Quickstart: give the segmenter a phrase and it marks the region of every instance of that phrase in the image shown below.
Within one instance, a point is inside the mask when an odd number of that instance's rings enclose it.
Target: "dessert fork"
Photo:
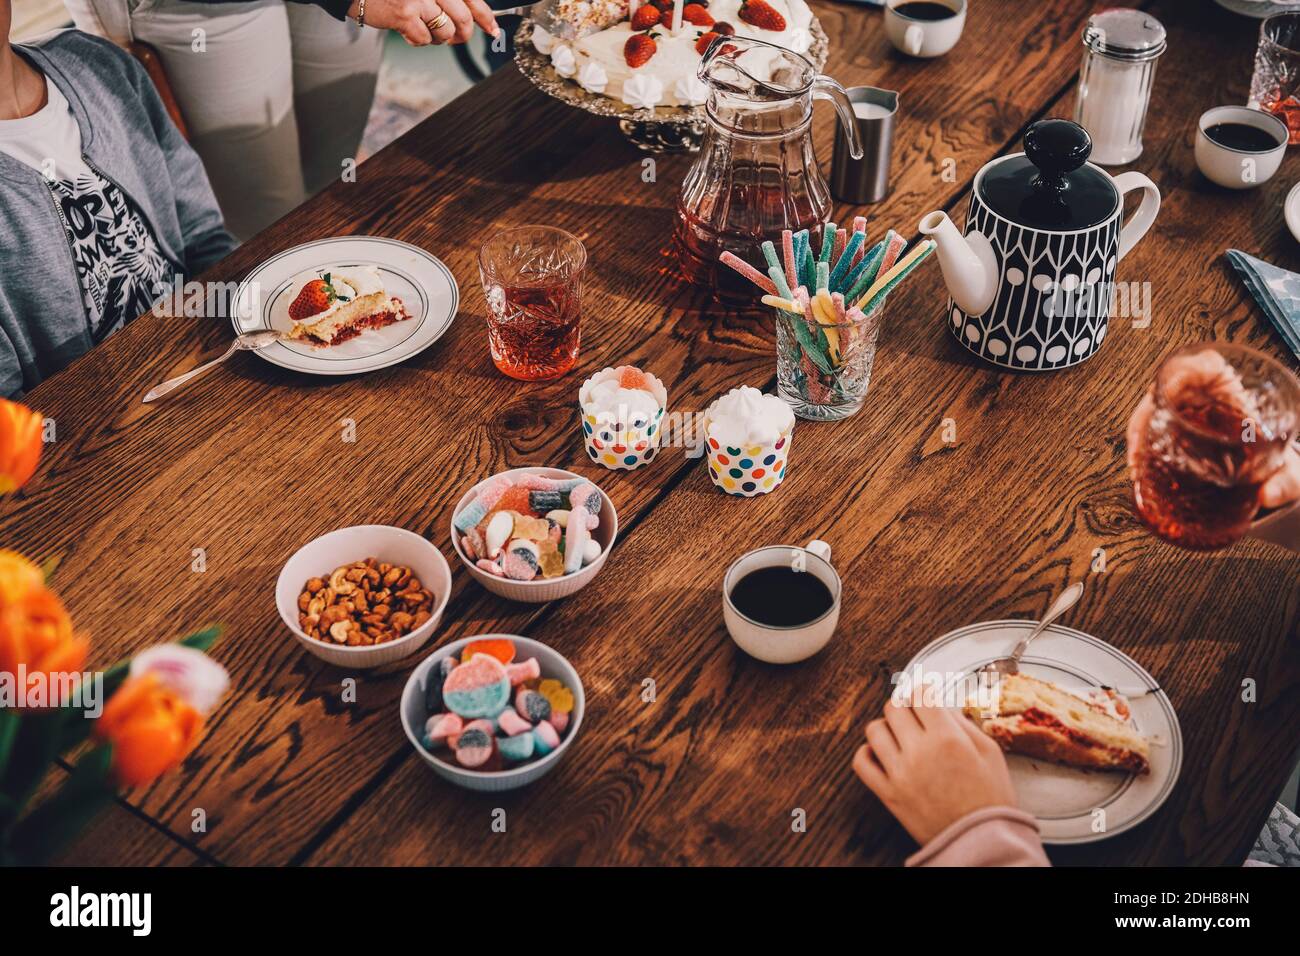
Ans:
[[[259,349],[287,337],[286,333],[271,329],[264,329],[241,334],[235,338],[223,354],[153,388],[141,399],[145,404],[164,396],[225,361],[238,351]]]
[[[1036,638],[1055,620],[1076,604],[1083,594],[1084,587],[1082,582],[1076,582],[1059,595],[1044,616],[1027,636],[1019,641],[1009,656],[994,660],[983,666],[977,673],[995,673],[1005,675],[1013,675],[1019,673],[1019,662],[1027,650],[1030,643]]]

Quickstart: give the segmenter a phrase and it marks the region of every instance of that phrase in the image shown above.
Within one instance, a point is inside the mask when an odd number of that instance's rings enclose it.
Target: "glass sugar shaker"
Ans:
[[[1142,151],[1143,131],[1158,59],[1167,47],[1165,28],[1150,14],[1131,9],[1108,9],[1090,16],[1081,37],[1085,48],[1076,99],[1074,120],[1088,131],[1093,141],[1092,161],[1107,166],[1121,165],[1136,159]]]

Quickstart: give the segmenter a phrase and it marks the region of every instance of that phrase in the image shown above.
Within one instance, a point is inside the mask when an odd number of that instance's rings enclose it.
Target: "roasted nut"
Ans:
[[[338,567],[326,577],[314,577],[307,582],[298,598],[299,624],[308,636],[350,646],[366,646],[391,641],[419,627],[430,620],[434,596],[408,568],[381,561],[372,557]]]

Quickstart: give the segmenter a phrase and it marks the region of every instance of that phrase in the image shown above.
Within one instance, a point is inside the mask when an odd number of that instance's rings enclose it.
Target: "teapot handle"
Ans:
[[[1127,171],[1113,177],[1120,194],[1121,210],[1124,196],[1135,189],[1142,189],[1144,194],[1138,208],[1121,227],[1117,259],[1122,260],[1125,256],[1143,237],[1154,222],[1160,207],[1161,197],[1158,188],[1146,175],[1136,171]]]
[[[853,104],[843,86],[831,77],[818,74],[811,85],[813,98],[829,100],[834,104],[840,121],[845,130],[851,157],[855,160],[860,160],[863,156],[863,148]]]

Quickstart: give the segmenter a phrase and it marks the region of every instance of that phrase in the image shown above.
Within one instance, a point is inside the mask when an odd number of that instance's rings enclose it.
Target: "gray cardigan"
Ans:
[[[153,230],[162,253],[187,278],[204,270],[236,247],[227,231],[200,160],[174,126],[147,74],[131,56],[107,41],[71,29],[55,34],[38,44],[14,47],[64,93],[80,127],[83,155],[122,189],[138,207]],[[29,389],[88,350],[93,343],[67,236],[50,189],[38,171],[0,152],[0,396],[14,396]]]

